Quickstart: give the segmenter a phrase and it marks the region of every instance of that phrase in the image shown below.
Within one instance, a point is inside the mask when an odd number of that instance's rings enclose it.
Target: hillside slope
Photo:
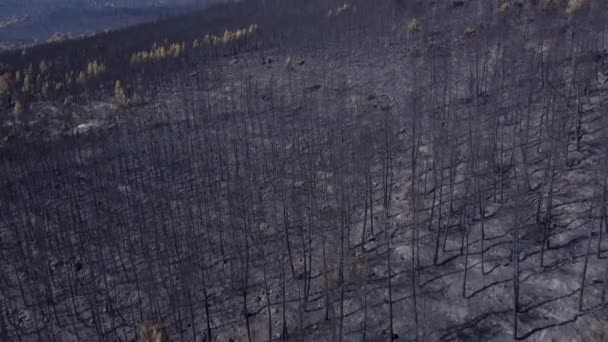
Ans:
[[[349,3],[316,0],[290,3],[274,0],[220,6],[204,12],[77,41],[39,46],[26,52],[34,64],[69,56],[43,73],[35,66],[31,77],[54,83],[69,70],[85,70],[86,81],[42,97],[14,76],[29,67],[15,54],[4,55],[7,85],[0,164],[0,305],[0,340],[131,341],[156,332],[177,341],[374,341],[397,340],[460,341],[556,340],[601,341],[608,337],[606,236],[608,227],[608,58],[604,23],[607,7],[598,1],[353,1]],[[18,101],[28,102],[21,112],[14,111]],[[89,74],[86,62],[98,62]]]

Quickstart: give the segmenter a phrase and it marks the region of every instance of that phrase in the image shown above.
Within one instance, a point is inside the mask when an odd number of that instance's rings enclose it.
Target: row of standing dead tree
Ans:
[[[539,15],[534,23],[514,11],[496,15],[496,2],[473,2],[446,21],[445,13],[432,6],[418,9],[420,30],[407,30],[379,39],[373,34],[408,22],[387,7],[391,18],[383,22],[359,11],[349,17],[335,19],[326,39],[340,42],[312,52],[314,56],[356,51],[354,57],[387,67],[398,64],[403,82],[390,94],[369,93],[352,100],[348,69],[334,73],[328,65],[312,87],[304,68],[263,81],[239,73],[217,78],[217,68],[225,68],[220,60],[208,62],[173,78],[160,78],[157,94],[177,89],[177,96],[163,105],[125,109],[126,122],[116,127],[68,137],[51,144],[25,144],[3,151],[1,162],[0,254],[2,262],[0,282],[0,338],[8,340],[130,340],[142,322],[160,322],[176,340],[266,340],[439,339],[467,333],[466,322],[442,322],[430,308],[434,291],[440,288],[442,302],[477,303],[486,291],[510,282],[500,301],[483,297],[498,308],[490,313],[512,320],[512,337],[523,338],[559,323],[520,322],[520,316],[562,299],[582,314],[605,307],[606,297],[604,235],[607,231],[608,125],[600,75],[605,72],[604,27],[593,24],[594,13],[564,20]],[[573,304],[568,293],[534,302],[533,276],[556,276],[575,267],[579,286]],[[277,55],[297,51],[297,44],[287,39],[271,45]],[[500,278],[497,269],[507,264],[510,278]],[[305,36],[305,28],[292,27],[292,37]],[[380,58],[372,47],[395,51]],[[456,271],[457,284],[440,281]],[[484,278],[498,282],[479,288]]]

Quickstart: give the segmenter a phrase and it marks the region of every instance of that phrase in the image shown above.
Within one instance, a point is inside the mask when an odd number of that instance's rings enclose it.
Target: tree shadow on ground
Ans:
[[[420,286],[423,287],[432,283],[442,278],[446,277],[450,275],[459,274],[457,273],[462,273],[462,270],[458,269],[454,271],[450,271],[445,273],[441,273],[430,278],[420,283]]]
[[[441,330],[444,333],[439,337],[438,341],[480,341],[489,340],[497,334],[490,328],[481,324],[490,317],[511,314],[513,310],[507,309],[508,310],[493,311],[481,314],[461,324],[451,326]],[[600,305],[576,314],[572,317],[566,320],[552,323],[533,328],[525,333],[516,336],[515,340],[525,340],[529,338],[533,335],[542,331],[553,328],[567,325],[575,322],[580,318],[587,315],[604,309],[606,305]],[[526,309],[530,310],[531,308]]]
[[[492,328],[486,327],[480,325],[485,320],[493,316],[498,316],[508,314],[511,310],[501,310],[499,311],[493,311],[481,314],[461,324],[451,326],[441,330],[444,333],[439,337],[438,341],[486,341],[491,339],[492,335]]]
[[[518,311],[520,313],[527,313],[535,309],[547,304],[567,298],[572,296],[580,292],[580,288],[574,290],[569,293],[557,297],[553,297],[536,303],[531,304],[527,307]]]
[[[468,295],[467,294],[466,299],[470,299],[479,294],[485,291],[490,288],[498,285],[507,283],[512,281],[512,279],[508,278],[510,279],[500,280],[496,281],[486,285],[474,291]]]
[[[527,339],[534,334],[545,330],[557,327],[562,326],[576,322],[577,319],[588,313],[584,312],[582,313],[576,314],[574,317],[564,321],[549,324],[538,327],[532,329],[526,333],[525,334],[516,336],[515,340],[525,340]]]

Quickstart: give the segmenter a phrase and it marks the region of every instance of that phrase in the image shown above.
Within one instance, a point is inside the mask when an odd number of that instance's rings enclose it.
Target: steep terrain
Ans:
[[[156,334],[176,340],[215,341],[373,341],[396,340],[459,341],[551,340],[602,341],[608,337],[606,235],[608,231],[608,66],[603,3],[596,1],[355,1],[348,3],[321,1],[287,3],[277,0],[219,6],[207,12],[60,45],[48,45],[27,51],[34,65],[79,51],[83,62],[52,64],[57,67],[87,71],[85,82],[44,96],[24,90],[14,75],[30,64],[8,53],[3,60],[10,90],[5,93],[0,169],[0,340],[129,341]],[[103,72],[88,72],[86,63],[95,59],[106,67]],[[54,83],[62,72],[44,72],[45,81]],[[146,40],[143,33],[153,30],[157,35]],[[109,45],[124,43],[122,50]]]

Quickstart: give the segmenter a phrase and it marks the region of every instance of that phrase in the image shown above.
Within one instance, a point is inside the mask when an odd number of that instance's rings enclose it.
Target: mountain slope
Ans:
[[[7,101],[30,100],[21,113],[9,105],[3,114],[6,136],[0,154],[0,305],[0,340],[132,341],[153,333],[177,340],[232,341],[374,341],[397,340],[456,341],[557,340],[600,341],[606,336],[608,197],[608,66],[603,3],[492,1],[293,1],[272,0],[219,6],[203,12],[78,40],[50,44],[3,55],[11,86]],[[35,79],[54,81],[71,69],[84,72],[84,82],[39,98]],[[27,74],[31,62],[33,82],[16,82],[16,72]],[[40,60],[63,61],[40,69]]]

